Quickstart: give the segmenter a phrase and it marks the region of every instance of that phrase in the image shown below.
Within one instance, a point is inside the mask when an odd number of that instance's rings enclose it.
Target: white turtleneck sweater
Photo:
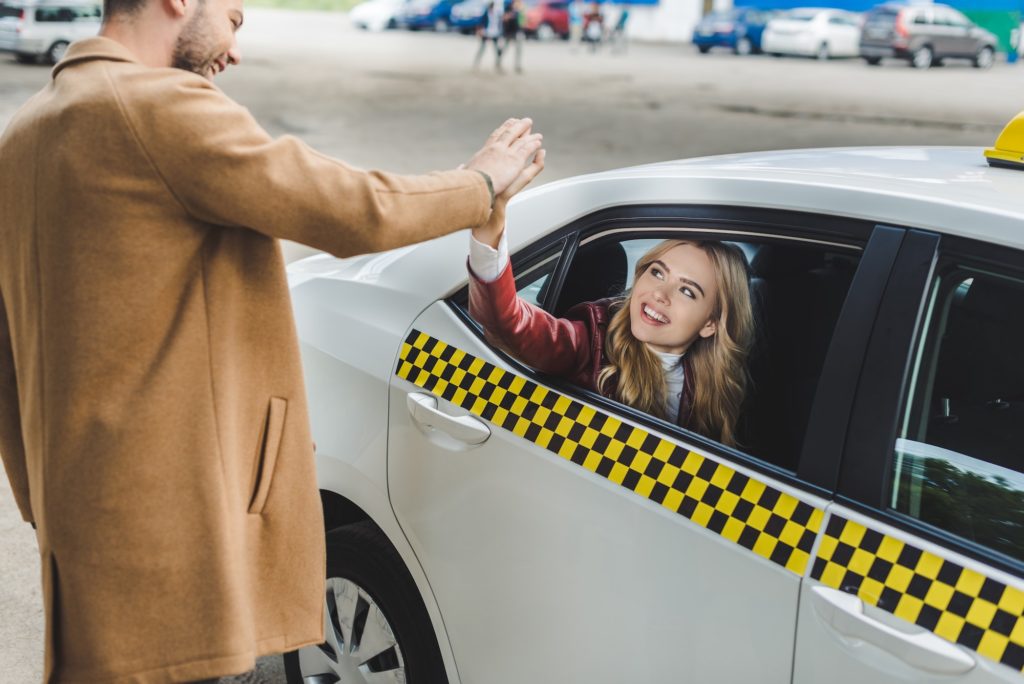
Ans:
[[[469,262],[474,275],[483,282],[492,282],[500,276],[509,260],[507,240],[503,232],[496,249],[478,241],[471,235]],[[684,368],[682,362],[682,354],[676,354],[655,352],[661,361],[665,374],[667,388],[666,403],[670,422],[675,422],[678,415],[684,383]]]

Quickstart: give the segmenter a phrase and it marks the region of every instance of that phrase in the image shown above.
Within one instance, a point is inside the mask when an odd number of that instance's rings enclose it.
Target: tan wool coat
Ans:
[[[20,110],[0,139],[0,450],[22,516],[37,524],[47,621],[47,682],[160,683],[201,679],[248,671],[259,655],[322,642],[324,566],[323,530],[300,362],[279,238],[294,240],[341,256],[383,250],[479,224],[489,215],[490,197],[484,178],[468,170],[407,177],[357,170],[315,152],[294,138],[271,139],[246,111],[205,79],[182,70],[145,68],[119,43],[100,37],[73,44],[48,85]]]

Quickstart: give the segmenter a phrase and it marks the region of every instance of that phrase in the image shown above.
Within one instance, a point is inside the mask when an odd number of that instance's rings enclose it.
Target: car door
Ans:
[[[835,505],[831,506],[801,598],[794,682],[959,682],[982,683],[1019,681],[1024,662],[1024,469],[1019,446],[1024,433],[1024,364],[1019,353],[1024,332],[1024,254],[997,246],[913,230],[903,245],[876,322],[847,436]]]
[[[822,317],[820,346],[811,353],[801,348],[787,352],[797,362],[828,351],[825,371],[802,364],[798,380],[776,372],[779,389],[756,398],[779,421],[798,403],[815,416],[797,420],[792,435],[782,429],[754,441],[771,460],[727,447],[528,368],[490,345],[463,309],[463,293],[433,304],[413,323],[397,361],[390,391],[388,462],[389,492],[396,516],[426,574],[442,615],[462,681],[475,683],[560,682],[750,681],[787,683],[791,680],[798,593],[826,505],[812,471],[805,479],[798,473],[801,447],[822,443],[831,427],[806,443],[802,436],[833,419],[844,392],[813,397],[819,375],[840,375],[829,387],[845,387],[844,373],[859,366],[856,340],[866,334],[863,318],[881,292],[877,277],[857,265],[870,228],[848,220],[730,209],[670,208],[633,207],[591,217],[514,257],[519,295],[559,312],[569,290],[586,300],[609,294],[599,276],[608,270],[622,274],[628,287],[630,268],[645,245],[669,236],[743,240],[765,258],[754,284],[766,308],[792,320],[808,314],[799,303],[784,309],[793,292],[842,315],[834,327],[839,349],[830,348],[835,318]],[[863,264],[877,264],[894,242],[867,247]],[[867,290],[851,313],[843,305],[848,291]],[[781,319],[775,328],[782,334],[792,327]],[[783,396],[788,387],[800,385],[805,391]],[[779,371],[770,357],[763,366]],[[616,252],[624,262],[612,269]],[[707,230],[709,216],[719,228]]]

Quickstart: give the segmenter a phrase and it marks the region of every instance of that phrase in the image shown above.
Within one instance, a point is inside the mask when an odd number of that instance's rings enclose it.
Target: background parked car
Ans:
[[[374,31],[379,31],[396,28],[397,24],[396,18],[408,0],[368,0],[354,7],[349,13],[349,17],[353,26],[360,29]]]
[[[698,23],[694,30],[692,41],[701,53],[706,53],[713,47],[726,47],[738,54],[747,54],[761,51],[761,41],[765,26],[771,16],[767,11],[751,8],[735,8],[730,10],[708,14]]]
[[[843,10],[820,8],[797,8],[769,20],[762,36],[762,50],[773,55],[797,55],[827,59],[831,57],[853,57],[859,55],[860,30],[860,16]]]
[[[411,30],[432,29],[439,32],[447,31],[450,26],[450,15],[452,8],[461,0],[411,0],[403,9],[396,18],[396,24],[400,27],[406,28]]]
[[[482,26],[485,14],[492,0],[465,0],[452,7],[449,18],[451,28],[467,34],[475,32],[478,27]]]
[[[34,62],[43,56],[53,65],[62,58],[69,44],[76,40],[94,35],[98,32],[101,20],[101,5],[95,2],[35,2],[31,0],[15,1],[0,5],[0,51],[13,52],[18,60],[25,63]]]
[[[529,6],[525,13],[525,20],[523,26],[524,33],[540,40],[551,40],[557,37],[568,40],[569,34],[569,26],[568,3],[564,0],[541,0],[535,4]]]
[[[993,63],[997,44],[996,35],[977,26],[960,12],[946,5],[924,5],[910,6],[886,4],[874,8],[867,14],[860,40],[860,52],[869,65],[878,65],[884,57],[905,59],[918,68],[927,68],[948,58],[964,58],[972,60],[975,67],[988,68]]]

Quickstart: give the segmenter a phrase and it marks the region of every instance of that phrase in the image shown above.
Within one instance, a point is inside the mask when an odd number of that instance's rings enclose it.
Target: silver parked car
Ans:
[[[860,53],[869,65],[877,65],[886,57],[906,59],[915,67],[925,69],[948,58],[963,58],[972,60],[975,67],[988,68],[993,64],[997,43],[996,35],[977,26],[961,13],[951,7],[942,4],[910,6],[885,4],[874,8],[867,14],[860,40]]]
[[[53,65],[61,59],[70,43],[76,40],[94,35],[98,32],[101,20],[101,5],[96,2],[75,2],[48,0],[16,0],[0,5],[0,51],[14,53],[18,61],[26,63],[34,62],[43,57]]]

